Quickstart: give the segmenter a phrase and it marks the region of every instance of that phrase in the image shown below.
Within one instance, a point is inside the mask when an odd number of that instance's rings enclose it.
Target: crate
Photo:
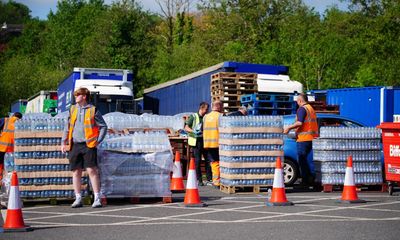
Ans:
[[[286,115],[295,114],[296,112],[295,110],[291,109],[273,109],[255,108],[249,108],[251,109],[247,109],[248,113],[248,115]]]
[[[241,97],[241,101],[242,103],[249,102],[292,102],[294,103],[294,97],[293,95],[279,94],[248,94],[250,95],[245,95]]]

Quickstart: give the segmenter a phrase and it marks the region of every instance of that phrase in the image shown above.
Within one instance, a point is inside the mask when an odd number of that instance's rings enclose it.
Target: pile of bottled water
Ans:
[[[346,171],[346,163],[345,161],[339,162],[322,162],[316,161],[315,163],[314,161],[315,168],[320,170],[321,172],[326,173],[343,173],[343,175]],[[362,162],[354,161],[354,158],[353,161],[353,168],[354,172],[363,172],[374,173],[378,173],[382,171],[381,163],[378,161],[366,162]]]
[[[173,163],[173,156],[171,151],[158,152],[152,153],[128,153],[100,150],[99,165],[101,181],[101,193],[108,197],[116,196],[137,197],[161,197],[171,195],[170,186],[170,172],[172,171]]]
[[[246,140],[254,139],[261,140],[269,139],[270,140],[278,140],[282,142],[283,138],[283,116],[225,116],[220,118],[219,124],[220,130],[219,140],[232,140],[232,141],[225,141],[220,146],[220,161],[225,166],[220,168],[221,172],[221,184],[228,186],[246,186],[263,185],[269,186],[273,184],[274,167],[254,167],[251,163],[266,163],[267,166],[272,165],[276,160],[275,154],[268,156],[268,151],[283,151],[283,144],[254,144],[254,141],[250,141],[246,144]],[[266,151],[265,156],[256,156],[261,151]],[[240,144],[233,144],[235,140],[240,140]],[[227,144],[231,142],[232,144]]]
[[[100,144],[99,149],[112,151],[125,152],[161,152],[171,150],[170,142],[168,136],[165,132],[161,131],[144,132],[138,131],[131,134],[107,134],[103,142]]]
[[[272,186],[273,184],[273,179],[233,179],[235,180],[221,178],[221,184],[227,186],[252,186],[256,185],[267,186]]]
[[[234,127],[266,127],[283,128],[283,117],[281,116],[257,115],[259,116],[225,116],[220,118],[219,123],[219,127],[225,128]]]
[[[333,162],[341,161],[343,162],[347,161],[348,156],[352,155],[353,161],[380,161],[382,156],[380,151],[375,150],[353,151],[345,151],[347,150],[339,151],[334,150],[330,151],[318,150],[314,150],[313,159],[320,162],[326,161]]]
[[[73,190],[42,190],[40,191],[20,191],[20,196],[24,198],[74,198],[75,194]],[[85,190],[81,192],[83,196],[87,196],[89,194],[87,190]]]
[[[339,127],[322,127],[320,130],[320,138],[327,139],[379,139],[381,136],[381,129],[370,127],[349,127],[345,128]]]
[[[19,185],[23,186],[32,185],[38,186],[47,185],[71,185],[72,183],[72,178],[68,177],[52,177],[44,178],[46,177],[42,178],[19,178]],[[83,184],[87,184],[87,178],[82,178],[82,180],[81,180]]]
[[[109,113],[103,116],[104,119],[109,129],[113,129],[118,131],[129,128],[168,128],[177,131],[184,128],[184,121],[182,117],[178,116],[165,116],[149,114],[146,113],[141,115],[128,114],[117,112],[112,112],[114,113]]]
[[[24,174],[19,179],[19,184],[23,187],[21,191],[21,197],[28,198],[46,198],[50,197],[71,198],[74,196],[73,190],[66,189],[72,189],[72,176],[67,158],[67,154],[57,150],[61,147],[61,137],[49,137],[54,133],[58,133],[53,136],[60,136],[60,132],[64,130],[68,115],[64,113],[52,118],[50,114],[40,113],[34,113],[30,114],[25,114],[22,119],[15,122],[15,133],[25,133],[21,137],[17,134],[15,140],[15,153],[6,153],[5,161],[6,171],[10,172],[15,170],[20,173],[24,173],[29,173],[29,177]],[[88,181],[87,177],[82,177],[82,184],[86,185]],[[65,177],[66,171],[71,177]],[[87,196],[87,190],[82,193]],[[51,175],[53,177],[46,177]]]
[[[313,140],[313,156],[316,175],[316,179],[323,184],[343,184],[345,176],[347,158],[351,155],[353,159],[353,168],[355,175],[355,184],[381,184],[383,181],[382,177],[381,152],[381,133],[380,129],[365,127],[322,127],[320,130],[320,138]]]
[[[355,172],[354,177],[355,184],[362,184],[369,185],[380,184],[383,182],[382,175],[381,173],[356,173]],[[331,174],[323,174],[318,177],[320,177],[323,184],[327,184],[338,185],[344,184],[345,174],[335,173]]]
[[[51,115],[47,114],[25,114],[22,119],[18,120],[15,124],[15,131],[27,132],[48,132],[63,131],[66,124],[67,118],[65,117],[51,117]]]
[[[220,155],[220,161],[230,163],[244,163],[267,162],[274,162],[276,161],[276,157],[272,156],[226,156]]]
[[[358,139],[356,140],[352,139],[346,140],[348,139],[324,139],[320,138],[313,141],[313,149],[318,150],[378,150],[381,148],[381,144],[379,139]]]
[[[220,138],[227,139],[278,139],[282,138],[283,133],[220,133]]]
[[[61,138],[18,138],[20,139],[15,139],[15,146],[60,146],[61,144]]]

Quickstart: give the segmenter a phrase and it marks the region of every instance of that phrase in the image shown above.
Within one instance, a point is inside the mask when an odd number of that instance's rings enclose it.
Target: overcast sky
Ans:
[[[38,17],[41,19],[46,19],[50,9],[56,12],[57,0],[14,0],[14,1],[22,3],[26,5],[30,8],[32,17]],[[342,3],[338,0],[303,0],[308,6],[314,7],[317,12],[323,13],[329,6],[337,5],[340,9],[345,10],[347,9],[347,4]],[[153,12],[159,12],[159,7],[156,2],[156,0],[139,0],[144,9],[149,10]],[[109,4],[116,0],[105,0],[104,3]],[[2,0],[4,2],[8,0]]]

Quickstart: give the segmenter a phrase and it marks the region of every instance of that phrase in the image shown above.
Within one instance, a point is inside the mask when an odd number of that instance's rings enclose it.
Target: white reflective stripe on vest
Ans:
[[[187,182],[187,186],[186,189],[198,189],[197,184],[196,171],[194,170],[189,170]]]
[[[354,175],[353,168],[351,167],[347,167],[346,170],[345,177],[344,186],[355,186]]]
[[[284,188],[284,184],[283,173],[282,169],[275,169],[274,180],[273,184],[273,188]]]
[[[182,175],[181,165],[180,161],[175,161],[174,164],[173,169],[173,173],[172,178],[180,178],[184,177]]]
[[[8,209],[13,210],[21,209],[22,208],[20,199],[19,194],[19,188],[15,186],[11,186],[10,188],[9,199],[8,205]]]

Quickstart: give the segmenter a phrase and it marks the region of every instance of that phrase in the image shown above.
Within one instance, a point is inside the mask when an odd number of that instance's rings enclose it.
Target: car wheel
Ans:
[[[292,160],[288,159],[285,158],[283,166],[284,182],[284,183],[286,186],[290,186],[294,184],[296,181],[298,177],[298,171],[299,173],[298,167]]]

